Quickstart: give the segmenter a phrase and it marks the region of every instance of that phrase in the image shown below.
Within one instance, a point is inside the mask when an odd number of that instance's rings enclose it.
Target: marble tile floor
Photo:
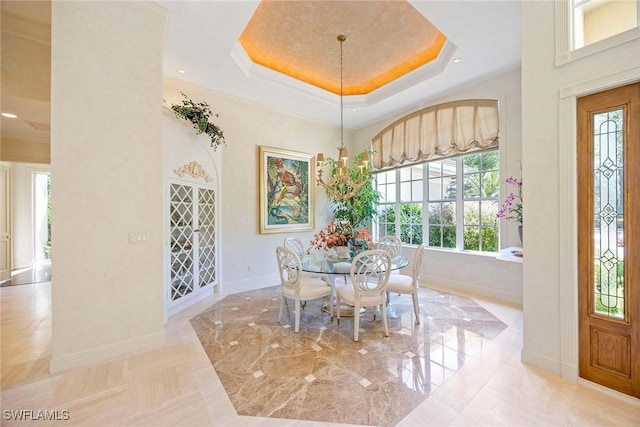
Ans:
[[[412,301],[410,297],[391,294],[388,315],[390,337],[385,337],[380,314],[374,322],[371,309],[361,316],[360,342],[353,342],[353,318],[343,318],[340,325],[321,310],[323,300],[309,301],[301,314],[300,333],[293,332],[293,303],[290,299],[282,323],[277,323],[281,293],[279,285],[229,296],[190,320],[214,368],[238,413],[244,415],[368,425],[394,426],[471,359],[508,326],[469,298],[424,288],[420,295],[420,303],[425,314],[420,325],[413,325]],[[342,395],[350,397],[338,401],[333,397]]]
[[[2,425],[112,426],[328,426],[334,423],[255,416],[238,415],[191,324],[190,320],[233,292],[220,292],[174,316],[165,325],[165,343],[163,347],[52,375],[48,373],[51,343],[50,284],[40,284],[0,288],[1,378],[0,402]],[[522,314],[520,308],[475,298],[473,299],[508,327],[484,345],[399,422],[398,426],[637,426],[640,419],[640,404],[611,396],[581,384],[576,384],[521,363],[520,354],[522,343]],[[69,411],[67,421],[18,421],[6,419],[5,412],[19,409]],[[376,324],[364,323],[364,337],[370,339],[375,333]],[[353,398],[345,391],[334,397],[336,402],[348,401]],[[340,325],[348,335],[351,323],[343,320]]]

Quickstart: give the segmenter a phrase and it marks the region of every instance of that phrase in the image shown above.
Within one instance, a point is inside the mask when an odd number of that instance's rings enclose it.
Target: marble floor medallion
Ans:
[[[228,296],[190,320],[198,337],[238,414],[243,415],[366,425],[394,426],[467,362],[480,353],[485,345],[504,330],[507,326],[471,299],[426,288],[420,288],[421,325],[414,324],[411,296],[391,294],[388,310],[390,336],[385,338],[380,315],[374,320],[370,310],[361,317],[360,342],[353,342],[353,318],[343,318],[339,325],[321,310],[322,300],[310,301],[301,312],[300,333],[294,333],[293,301],[289,302],[281,323],[277,322],[281,291],[279,285]]]

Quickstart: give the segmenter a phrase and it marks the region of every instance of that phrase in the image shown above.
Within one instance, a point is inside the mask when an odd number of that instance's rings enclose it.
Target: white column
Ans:
[[[52,372],[88,364],[159,344],[163,342],[162,237],[163,188],[162,173],[162,60],[166,11],[153,3],[133,2],[52,2],[51,97],[52,240],[54,246],[52,264]],[[130,245],[128,235],[132,233],[147,233],[144,243]]]

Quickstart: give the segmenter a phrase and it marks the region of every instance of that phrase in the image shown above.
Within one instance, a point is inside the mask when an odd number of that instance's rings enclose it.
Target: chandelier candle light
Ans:
[[[364,186],[368,181],[368,173],[369,155],[366,151],[362,155],[359,162],[359,169],[357,173],[351,174],[347,163],[349,156],[343,141],[343,74],[343,43],[346,39],[346,35],[338,35],[337,39],[340,43],[340,120],[340,138],[339,155],[335,172],[331,177],[332,181],[325,183],[322,177],[324,162],[324,153],[318,153],[316,159],[318,169],[316,181],[318,185],[324,187],[328,194],[337,200],[343,201],[352,198],[360,188]]]

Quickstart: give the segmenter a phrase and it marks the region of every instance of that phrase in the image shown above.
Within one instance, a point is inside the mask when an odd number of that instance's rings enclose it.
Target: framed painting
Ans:
[[[260,233],[274,233],[312,230],[314,225],[314,200],[313,189],[310,183],[314,176],[314,169],[313,155],[310,154],[259,146],[259,199]]]

